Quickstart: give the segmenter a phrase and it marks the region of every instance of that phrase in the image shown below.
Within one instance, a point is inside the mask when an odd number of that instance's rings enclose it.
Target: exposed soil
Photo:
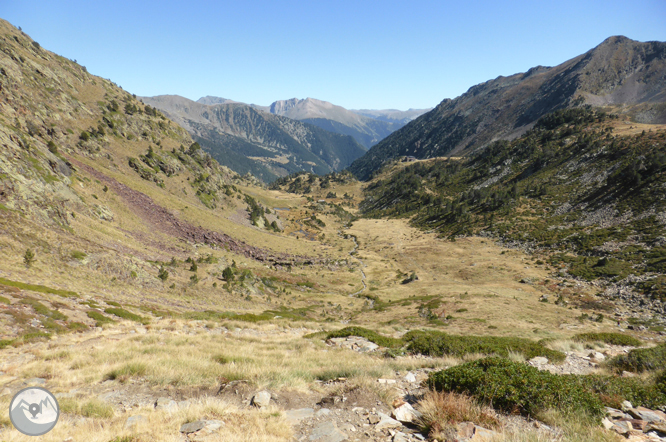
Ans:
[[[127,186],[89,166],[71,158],[69,160],[77,167],[101,181],[121,197],[137,216],[162,233],[190,242],[213,245],[261,262],[271,263],[284,266],[301,264],[306,265],[313,264],[317,259],[304,256],[292,255],[281,253],[276,253],[250,245],[242,241],[233,238],[226,234],[213,231],[200,227],[194,226],[185,221],[179,219],[167,210],[154,202],[150,197]]]

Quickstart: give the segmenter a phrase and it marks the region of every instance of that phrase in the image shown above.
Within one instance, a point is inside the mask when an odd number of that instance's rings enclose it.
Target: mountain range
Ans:
[[[315,125],[331,132],[352,136],[367,149],[374,145],[390,134],[431,109],[411,109],[403,111],[393,109],[383,110],[349,110],[332,103],[312,98],[299,99],[294,98],[286,100],[278,100],[267,106],[248,104],[254,108],[269,113],[283,116]],[[197,102],[208,105],[232,103],[236,101],[212,96],[201,97]]]
[[[421,116],[384,139],[348,168],[359,178],[367,179],[387,160],[401,156],[411,156],[422,159],[444,156],[459,156],[479,150],[496,140],[512,140],[529,130],[540,117],[559,109],[585,104],[610,108],[640,123],[666,123],[666,42],[639,42],[620,36],[608,38],[598,46],[585,53],[554,67],[537,66],[525,72],[506,77],[500,77],[472,87],[464,94],[454,99],[445,99],[433,110]]]
[[[343,169],[364,153],[365,149],[350,136],[329,132],[314,125],[281,116],[260,111],[251,106],[222,99],[213,99],[206,101],[214,104],[201,104],[176,95],[164,95],[153,97],[142,97],[142,101],[161,110],[188,131],[201,146],[222,164],[241,174],[249,173],[266,182],[291,173],[304,170],[320,174],[324,174]]]

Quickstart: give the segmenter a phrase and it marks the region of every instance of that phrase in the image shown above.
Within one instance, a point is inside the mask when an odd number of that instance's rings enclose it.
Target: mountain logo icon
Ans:
[[[17,430],[26,435],[33,436],[40,436],[50,431],[56,424],[58,420],[60,412],[58,403],[54,395],[49,391],[44,388],[38,387],[29,387],[19,391],[13,398],[9,407],[9,415],[12,423]]]

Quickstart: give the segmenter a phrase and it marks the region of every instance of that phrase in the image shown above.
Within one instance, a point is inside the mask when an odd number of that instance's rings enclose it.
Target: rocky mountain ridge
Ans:
[[[464,94],[454,99],[445,99],[433,110],[413,121],[381,142],[353,164],[349,169],[357,176],[365,180],[387,160],[404,155],[422,159],[444,156],[460,156],[483,148],[494,140],[512,140],[531,128],[540,117],[558,109],[584,104],[613,107],[627,117],[641,123],[666,123],[666,48],[666,42],[637,42],[624,37],[610,37],[596,47],[585,53],[554,67],[537,66],[525,72],[506,77],[500,77],[472,87]]]

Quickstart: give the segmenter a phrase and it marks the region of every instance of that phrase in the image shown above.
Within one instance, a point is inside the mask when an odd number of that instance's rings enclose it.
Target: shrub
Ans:
[[[538,343],[527,339],[508,337],[457,336],[435,331],[426,332],[418,331],[413,331],[406,334],[403,338],[408,344],[406,349],[411,352],[432,356],[438,356],[449,355],[461,357],[467,354],[477,353],[507,357],[512,353],[519,353],[530,359],[536,356],[545,356],[552,362],[562,362],[566,356],[561,352],[549,349]]]
[[[641,341],[631,336],[619,333],[582,333],[574,336],[573,340],[579,342],[593,342],[597,341],[612,345],[632,346],[637,347],[642,345]]]
[[[588,391],[571,377],[557,375],[520,363],[496,357],[492,357],[467,363],[445,370],[431,374],[428,380],[429,386],[437,391],[454,392],[471,395],[501,411],[533,416],[546,410],[552,408],[568,413],[575,412],[582,412],[598,419],[606,412],[598,396]]]
[[[114,416],[114,412],[113,407],[109,404],[98,399],[92,399],[84,404],[80,409],[80,413],[82,416],[94,418],[104,418],[108,419]]]
[[[83,260],[87,255],[87,254],[81,251],[78,251],[76,250],[71,252],[71,257],[74,259],[79,260]]]
[[[25,264],[28,268],[32,266],[36,259],[35,257],[35,253],[29,248],[27,248],[23,258],[23,260]]]
[[[140,316],[130,312],[122,308],[108,308],[104,309],[105,313],[112,314],[121,318],[131,320],[136,322],[147,323],[146,319]]]
[[[79,137],[82,141],[88,141],[90,138],[90,134],[86,131],[82,131]]]
[[[161,266],[159,271],[158,274],[158,278],[164,282],[168,279],[169,275],[168,271],[163,267],[165,266]]]
[[[649,348],[636,349],[632,350],[627,354],[617,356],[608,361],[609,366],[619,371],[625,370],[638,373],[651,370],[655,370],[663,368],[666,357],[666,343],[655,347]]]
[[[100,327],[104,324],[109,323],[113,323],[117,322],[95,310],[91,310],[87,312],[87,316],[92,319],[96,321],[96,327]]]

